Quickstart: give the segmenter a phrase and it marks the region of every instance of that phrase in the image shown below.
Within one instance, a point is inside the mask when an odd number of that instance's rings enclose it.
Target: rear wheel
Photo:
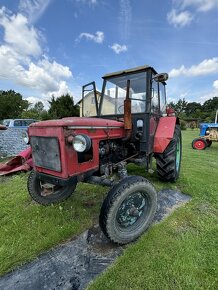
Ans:
[[[142,177],[138,176],[131,176],[125,178],[118,184],[113,187],[109,192],[102,205],[99,219],[99,223],[104,234],[112,241],[119,244],[125,244],[133,241],[139,237],[150,225],[155,215],[157,204],[157,193],[153,185],[149,181]]]
[[[201,138],[197,138],[193,140],[192,143],[192,148],[195,149],[200,150],[204,150],[208,145],[207,146],[207,141],[205,139]]]
[[[173,138],[172,139],[167,147],[163,153],[157,154],[156,155],[156,164],[158,177],[163,181],[167,181],[174,182],[178,179],[180,171],[181,163],[182,147],[181,130],[179,125],[176,125]]]
[[[37,178],[36,172],[33,169],[30,174],[28,179],[27,186],[29,193],[33,200],[43,205],[51,205],[49,204],[60,202],[66,199],[71,196],[71,195],[74,191],[77,183],[69,185],[65,186],[56,185],[44,182]]]

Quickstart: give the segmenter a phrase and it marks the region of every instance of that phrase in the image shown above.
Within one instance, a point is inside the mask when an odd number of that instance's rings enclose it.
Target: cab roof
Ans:
[[[139,66],[134,68],[128,69],[123,70],[107,74],[106,74],[102,77],[103,79],[119,76],[126,74],[137,72],[140,72],[145,71],[149,69],[151,69],[155,74],[157,73],[154,69],[154,68],[148,65],[142,65],[144,66]]]

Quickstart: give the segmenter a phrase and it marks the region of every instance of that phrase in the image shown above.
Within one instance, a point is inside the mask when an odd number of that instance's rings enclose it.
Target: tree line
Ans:
[[[188,102],[184,99],[186,98],[180,99],[176,102],[170,102],[169,105],[171,107],[175,110],[177,116],[181,118],[182,120],[187,121],[194,119],[198,121],[199,122],[206,122],[211,123],[209,122],[214,122],[215,118],[216,110],[218,110],[218,97],[213,97],[213,98],[206,101],[202,104],[197,102]]]
[[[21,94],[16,92],[12,90],[7,91],[0,91],[0,120],[7,119],[23,118],[27,118],[41,120],[58,119],[66,117],[75,116],[79,116],[79,106],[75,105],[73,98],[68,94],[63,95],[55,99],[53,95],[48,103],[49,107],[48,110],[45,109],[43,103],[40,101],[34,104],[34,105],[29,102],[23,98]]]
[[[73,98],[68,94],[63,95],[55,99],[53,95],[48,103],[49,107],[48,110],[45,109],[43,103],[40,101],[34,104],[34,105],[29,102],[23,98],[21,94],[16,92],[12,90],[6,91],[0,91],[0,120],[4,119],[23,118],[28,118],[40,120],[57,119],[74,116],[79,116],[79,106],[74,104]],[[214,122],[216,110],[218,110],[218,97],[215,97],[206,101],[202,104],[197,102],[188,102],[184,99],[180,99],[176,102],[171,102],[167,105],[171,107],[175,110],[177,116],[179,116],[182,120],[187,121],[194,119],[200,122]]]

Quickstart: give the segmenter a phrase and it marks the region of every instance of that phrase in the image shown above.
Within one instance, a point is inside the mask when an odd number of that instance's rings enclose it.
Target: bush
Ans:
[[[180,123],[181,130],[186,130],[187,129],[186,122],[183,120],[181,120]]]
[[[196,128],[196,126],[195,122],[191,122],[190,127],[192,130]]]

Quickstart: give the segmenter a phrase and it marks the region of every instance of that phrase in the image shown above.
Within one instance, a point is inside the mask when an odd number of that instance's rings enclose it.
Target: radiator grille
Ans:
[[[55,137],[43,137],[33,136],[30,138],[30,142],[32,149],[32,151],[33,161],[36,166],[55,171],[60,172],[61,172],[60,152],[58,139]]]

